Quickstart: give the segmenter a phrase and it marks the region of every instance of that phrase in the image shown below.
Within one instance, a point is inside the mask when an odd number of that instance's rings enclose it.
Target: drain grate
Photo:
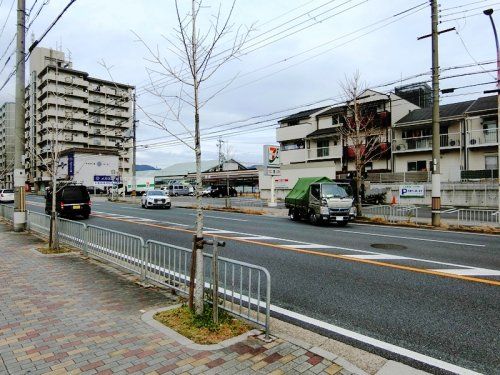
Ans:
[[[370,246],[377,249],[390,250],[403,250],[407,249],[407,247],[403,245],[395,244],[386,243],[382,244],[371,244]]]

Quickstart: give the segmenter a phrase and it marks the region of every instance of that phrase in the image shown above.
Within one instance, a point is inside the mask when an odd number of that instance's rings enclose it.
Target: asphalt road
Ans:
[[[317,227],[304,223],[292,222],[286,218],[247,215],[212,211],[206,212],[205,227],[209,230],[224,230],[217,235],[228,242],[222,252],[223,256],[263,266],[270,271],[272,279],[272,303],[277,306],[407,349],[469,369],[489,374],[500,373],[500,236],[354,224],[341,228],[333,225]],[[92,216],[87,223],[185,247],[191,247],[192,232],[186,231],[194,225],[194,210],[175,208],[168,210],[146,210],[134,205],[103,202],[94,204]],[[41,212],[41,197],[29,197],[28,209]],[[296,323],[308,327],[337,339],[338,335],[313,327],[304,320]]]

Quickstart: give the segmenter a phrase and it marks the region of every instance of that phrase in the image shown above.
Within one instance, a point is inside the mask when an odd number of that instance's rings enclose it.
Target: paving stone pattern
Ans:
[[[280,339],[267,344],[253,337],[222,350],[212,351],[199,351],[186,348],[148,325],[141,320],[142,311],[168,305],[176,302],[167,293],[153,289],[145,289],[116,272],[76,255],[52,256],[41,255],[31,249],[41,242],[28,235],[8,232],[8,228],[0,223],[0,374],[198,374],[293,374],[297,373],[320,374],[349,374],[342,367],[295,345]]]

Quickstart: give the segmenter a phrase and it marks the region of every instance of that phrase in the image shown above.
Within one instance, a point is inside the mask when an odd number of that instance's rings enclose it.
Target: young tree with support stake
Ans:
[[[360,79],[360,74],[357,72],[350,77],[346,77],[344,82],[340,83],[346,104],[346,110],[344,116],[344,125],[338,128],[348,148],[353,149],[353,155],[355,171],[354,182],[355,180],[355,199],[357,215],[362,217],[362,204],[361,200],[362,178],[366,165],[374,160],[379,158],[389,152],[385,135],[384,127],[379,123],[375,112],[369,110],[369,105],[361,101],[364,99],[363,94],[367,91]]]
[[[165,37],[167,50],[170,55],[165,57],[158,48],[152,48],[136,34],[139,40],[145,47],[149,55],[146,60],[155,65],[155,69],[147,69],[150,81],[147,91],[160,99],[164,106],[165,116],[158,116],[147,112],[138,104],[139,109],[144,113],[152,126],[163,130],[193,151],[195,155],[196,165],[196,182],[195,186],[196,208],[196,233],[193,240],[193,248],[190,277],[189,307],[199,314],[203,313],[203,295],[204,291],[203,272],[203,216],[201,195],[202,189],[200,127],[200,110],[230,84],[232,80],[218,91],[205,93],[201,90],[204,84],[227,63],[239,55],[250,31],[249,29],[243,31],[239,28],[235,30],[231,21],[237,0],[231,3],[228,12],[224,15],[221,4],[210,18],[202,19],[211,25],[203,32],[199,27],[200,13],[208,7],[202,6],[203,0],[191,0],[191,7],[185,14],[179,7],[179,1],[175,0],[177,24],[173,35],[169,38]],[[153,71],[173,84],[167,86],[154,81],[152,76]],[[177,135],[170,124],[176,123],[184,129],[185,133]],[[229,39],[229,47],[220,50],[221,45]],[[185,119],[188,112],[193,121],[191,126]],[[176,92],[165,92],[172,86],[176,88]],[[173,66],[178,63],[178,67]]]

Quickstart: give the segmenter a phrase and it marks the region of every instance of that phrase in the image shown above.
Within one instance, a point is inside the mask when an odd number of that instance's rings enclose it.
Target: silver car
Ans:
[[[148,190],[141,198],[141,206],[144,208],[154,208],[156,207],[169,209],[171,206],[171,201],[169,196],[164,191],[160,190]]]

